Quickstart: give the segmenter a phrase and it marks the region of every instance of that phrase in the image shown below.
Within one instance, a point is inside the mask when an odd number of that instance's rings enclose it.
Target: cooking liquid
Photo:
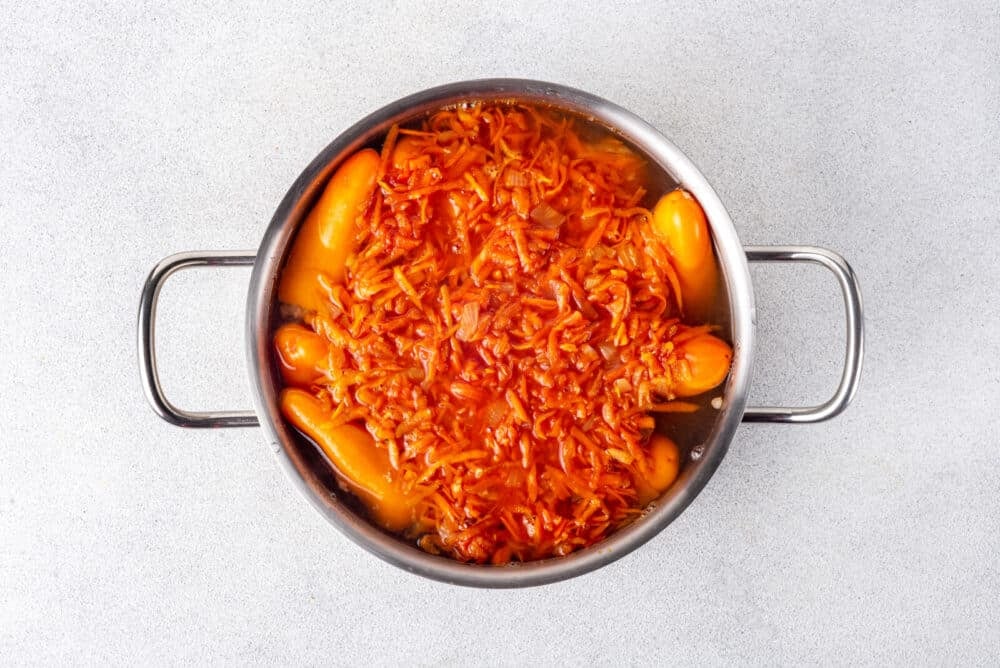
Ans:
[[[717,406],[723,390],[719,387],[702,395],[684,399],[699,406],[697,411],[689,413],[668,413],[656,415],[656,431],[669,437],[681,448],[681,470],[698,456],[691,457],[691,451],[705,442],[719,413],[718,409],[712,406],[713,398]],[[570,123],[584,142],[600,145],[619,143],[646,160],[641,184],[647,191],[638,205],[651,210],[662,195],[676,188],[677,184],[673,177],[647,157],[639,147],[629,143],[615,133],[596,121],[562,111],[546,110],[546,112]],[[303,455],[310,463],[318,478],[341,499],[346,501],[358,514],[367,515],[365,505],[345,491],[322,451],[307,436],[299,435],[311,445],[301,448]],[[484,401],[473,402],[452,419],[476,422],[478,431],[489,429],[492,419],[488,413],[502,403],[502,398],[491,397]],[[718,297],[708,320],[718,328],[713,332],[720,338],[730,341],[730,320],[726,288],[720,278],[716,293]],[[419,116],[401,127],[418,129],[425,118]],[[419,536],[406,534],[397,537],[411,543]],[[496,309],[496,304],[483,304],[484,314],[491,308]],[[474,248],[483,240],[472,237],[471,242]],[[369,147],[381,152],[382,146],[380,142]],[[684,324],[702,324],[688,322]]]

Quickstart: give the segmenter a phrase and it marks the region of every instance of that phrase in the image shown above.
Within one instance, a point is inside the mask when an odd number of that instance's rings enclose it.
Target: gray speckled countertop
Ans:
[[[1000,9],[986,3],[799,3],[799,7],[730,8],[683,2],[654,11],[648,3],[520,4],[476,10],[454,4],[263,8],[121,3],[117,9],[28,2],[5,4],[0,25],[0,497],[0,663],[439,664],[997,663],[1000,659],[1000,329],[996,230],[1000,221]],[[716,476],[679,520],[639,551],[597,572],[562,584],[507,592],[454,588],[414,577],[369,556],[331,528],[292,488],[256,430],[183,432],[156,419],[140,393],[133,340],[139,288],[160,256],[184,249],[254,248],[283,192],[318,150],[350,123],[384,103],[433,84],[489,76],[523,76],[578,86],[629,108],[671,137],[702,169],[726,203],[745,243],[814,243],[843,252],[863,280],[869,350],[860,392],[844,416],[817,426],[743,425]],[[818,268],[754,267],[759,326],[759,364],[752,399],[801,403],[821,399],[833,389],[843,346],[842,309],[834,281]],[[181,406],[247,407],[241,336],[246,271],[181,275],[163,290],[160,336],[164,384]]]

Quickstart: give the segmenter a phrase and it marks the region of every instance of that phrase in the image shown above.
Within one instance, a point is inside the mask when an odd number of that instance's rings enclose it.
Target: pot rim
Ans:
[[[320,513],[351,540],[383,560],[410,572],[440,581],[467,586],[507,588],[546,584],[581,575],[617,560],[650,540],[681,514],[704,487],[724,457],[745,410],[752,376],[755,315],[752,286],[745,252],[728,212],[704,175],[671,141],[636,115],[600,97],[562,85],[529,80],[503,78],[462,81],[427,89],[390,103],[351,126],[325,147],[297,178],[277,208],[259,246],[249,286],[246,315],[246,349],[252,397],[261,428],[287,475]],[[477,99],[539,102],[594,118],[637,146],[699,200],[710,226],[730,306],[730,333],[734,351],[731,371],[723,391],[724,402],[698,460],[688,462],[677,481],[633,523],[618,530],[601,542],[566,556],[502,566],[471,565],[428,554],[378,529],[345,505],[308,467],[292,445],[295,438],[281,416],[277,400],[278,379],[271,359],[270,334],[277,310],[274,296],[278,275],[296,229],[334,169],[347,156],[385,132],[392,123],[459,101]]]

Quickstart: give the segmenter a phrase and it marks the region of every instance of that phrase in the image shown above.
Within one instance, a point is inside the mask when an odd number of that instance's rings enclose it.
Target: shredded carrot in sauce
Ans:
[[[714,329],[684,324],[679,281],[667,247],[652,227],[652,212],[643,206],[648,180],[646,161],[610,134],[593,138],[572,118],[533,106],[479,103],[438,111],[412,127],[392,128],[381,151],[373,200],[359,220],[343,283],[324,283],[329,309],[305,315],[306,324],[330,344],[322,375],[308,387],[327,409],[330,423],[362,426],[388,455],[389,475],[414,502],[411,524],[401,533],[425,550],[467,562],[499,564],[565,555],[595,543],[636,518],[647,501],[655,463],[650,447],[656,414],[688,413],[702,408],[674,390],[694,364],[678,352],[684,342]]]

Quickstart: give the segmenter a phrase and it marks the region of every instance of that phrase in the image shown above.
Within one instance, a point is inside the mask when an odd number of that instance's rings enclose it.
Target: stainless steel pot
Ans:
[[[215,428],[261,426],[265,438],[298,488],[333,525],[367,550],[401,568],[434,579],[464,585],[487,587],[521,587],[553,582],[585,573],[622,557],[660,532],[692,502],[719,465],[740,421],[803,423],[823,421],[845,410],[858,387],[863,351],[862,305],[857,281],[847,261],[829,250],[805,246],[743,247],[724,205],[696,166],[657,130],[628,111],[588,93],[558,85],[527,80],[495,79],[455,83],[427,90],[389,104],[343,132],[307,166],[278,207],[257,251],[191,252],[168,256],[153,268],[141,296],[138,329],[139,365],[145,393],[154,410],[165,420],[179,426]],[[393,123],[402,122],[443,106],[472,99],[540,102],[594,118],[642,149],[700,201],[713,231],[715,247],[728,293],[734,354],[731,372],[724,388],[724,403],[708,439],[685,466],[677,482],[640,519],[596,545],[565,557],[500,567],[469,565],[426,553],[387,534],[367,522],[340,499],[327,465],[284,423],[278,405],[279,378],[272,361],[270,332],[277,316],[276,283],[296,230],[334,169],[348,155],[381,137]],[[177,270],[198,266],[248,266],[253,265],[246,310],[246,350],[255,411],[195,412],[177,408],[165,397],[158,378],[154,342],[156,303],[162,283]],[[746,407],[752,374],[755,331],[754,295],[747,262],[810,262],[822,265],[835,274],[844,296],[847,329],[845,362],[839,387],[826,403],[812,407]]]

